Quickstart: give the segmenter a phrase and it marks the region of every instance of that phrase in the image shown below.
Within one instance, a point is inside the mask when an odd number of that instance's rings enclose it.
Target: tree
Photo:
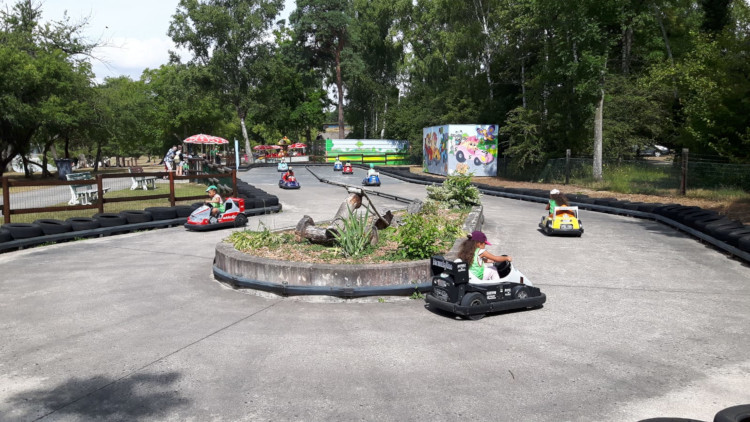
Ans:
[[[182,142],[185,138],[198,133],[229,133],[242,136],[238,124],[230,124],[233,114],[230,106],[224,105],[216,92],[212,90],[212,83],[209,71],[206,67],[173,63],[164,65],[156,69],[146,69],[142,75],[141,80],[153,100],[149,109],[148,119],[151,124],[152,137],[155,141],[154,149],[147,151],[152,154],[160,154],[170,145]]]
[[[272,48],[265,39],[274,19],[279,13],[283,4],[282,0],[180,0],[177,11],[170,25],[169,33],[176,45],[190,50],[193,55],[192,63],[206,66],[212,76],[212,82],[215,92],[226,102],[233,105],[240,124],[247,152],[251,149],[246,123],[248,111],[260,87],[265,82],[257,76],[267,74],[263,68]]]
[[[337,88],[339,137],[344,139],[344,93],[341,62],[344,49],[349,41],[349,27],[352,23],[349,0],[297,0],[297,9],[290,15],[290,21],[301,43],[312,52],[311,62],[314,67],[321,67],[333,70],[335,74],[335,83]]]
[[[82,41],[80,31],[86,24],[71,25],[67,20],[40,25],[41,7],[31,0],[19,1],[10,11],[0,12],[0,119],[0,175],[16,155],[20,154],[25,160],[33,138],[43,128],[47,129],[46,138],[54,137],[55,128],[69,127],[75,122],[71,115],[78,111],[71,108],[82,89],[85,90],[91,77],[90,66],[85,60],[95,45]]]

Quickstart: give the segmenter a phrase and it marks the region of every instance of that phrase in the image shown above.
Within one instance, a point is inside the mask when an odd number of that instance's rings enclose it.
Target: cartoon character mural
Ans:
[[[423,129],[423,167],[425,171],[430,173],[445,174],[447,170],[447,159],[448,155],[447,150],[447,126],[435,127]]]
[[[423,129],[423,136],[424,168],[426,172],[444,175],[457,174],[472,174],[478,176],[495,176],[497,171],[496,162],[497,150],[496,125],[445,125]]]

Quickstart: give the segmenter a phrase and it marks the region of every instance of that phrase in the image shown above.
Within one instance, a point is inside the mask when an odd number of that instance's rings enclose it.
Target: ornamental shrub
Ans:
[[[471,184],[471,175],[453,175],[446,178],[441,186],[429,186],[426,188],[428,193],[428,198],[437,201],[446,203],[450,208],[464,208],[482,204],[480,198],[481,194],[477,188]]]

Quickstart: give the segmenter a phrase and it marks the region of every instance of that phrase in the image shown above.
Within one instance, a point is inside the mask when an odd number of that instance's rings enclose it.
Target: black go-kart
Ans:
[[[436,256],[431,258],[432,284],[432,291],[426,295],[426,301],[429,307],[443,310],[471,320],[480,320],[488,313],[517,309],[541,307],[546,301],[546,295],[538,288],[524,284],[525,276],[513,267],[511,262],[495,263],[500,279],[490,284],[471,283],[467,263],[449,261],[440,256]]]

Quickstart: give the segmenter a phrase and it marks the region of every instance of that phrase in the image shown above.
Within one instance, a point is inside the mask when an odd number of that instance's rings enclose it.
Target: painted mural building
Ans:
[[[426,172],[440,175],[471,174],[475,176],[497,176],[497,164],[498,148],[497,133],[498,125],[463,124],[450,124],[446,125],[423,128],[423,167]]]

